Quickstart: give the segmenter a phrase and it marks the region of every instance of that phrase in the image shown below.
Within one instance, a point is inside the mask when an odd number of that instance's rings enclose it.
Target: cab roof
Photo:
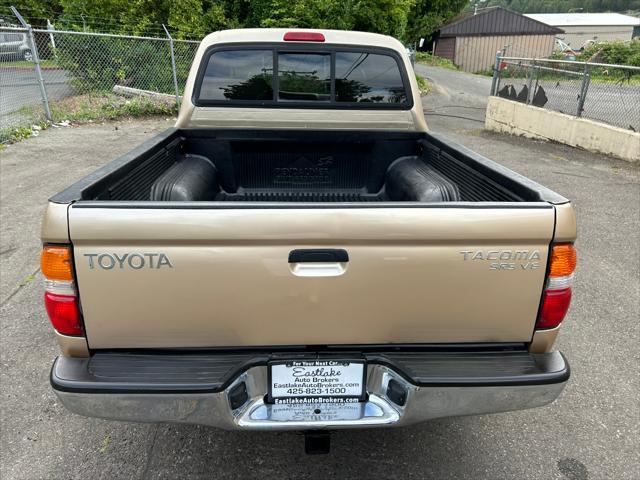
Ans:
[[[269,29],[241,29],[217,31],[206,36],[202,42],[202,47],[207,48],[213,45],[224,43],[262,43],[313,44],[317,45],[328,44],[336,44],[381,47],[392,49],[402,53],[406,50],[401,42],[392,37],[373,33],[338,30],[287,28],[271,28]],[[284,35],[288,32],[307,32],[324,34],[325,42],[289,41],[284,42]]]

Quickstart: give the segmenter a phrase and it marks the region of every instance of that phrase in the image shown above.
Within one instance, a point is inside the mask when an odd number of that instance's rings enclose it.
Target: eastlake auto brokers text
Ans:
[[[349,384],[341,385],[338,378],[342,373],[331,368],[328,372],[324,367],[319,367],[310,372],[298,367],[293,367],[293,376],[296,377],[294,383],[274,383],[273,388],[289,389],[288,393],[296,395],[306,395],[331,394],[338,395],[346,393],[346,388],[359,386],[359,384]],[[356,403],[360,399],[356,397],[333,397],[331,396],[321,397],[306,396],[308,397],[299,397],[277,398],[273,400],[277,404],[312,403]],[[334,384],[329,386],[326,384]]]

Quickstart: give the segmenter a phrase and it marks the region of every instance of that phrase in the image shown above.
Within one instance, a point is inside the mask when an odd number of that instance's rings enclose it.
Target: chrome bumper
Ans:
[[[558,371],[566,371],[566,375],[554,383],[497,385],[489,386],[460,386],[450,385],[416,386],[387,365],[368,364],[367,385],[368,401],[348,404],[312,404],[280,405],[268,404],[264,401],[267,390],[267,366],[254,366],[240,374],[224,390],[213,393],[148,393],[114,392],[105,393],[55,390],[62,403],[72,412],[86,416],[125,421],[144,422],[166,422],[207,425],[224,429],[265,430],[304,430],[404,426],[442,417],[494,413],[538,407],[551,403],[561,394],[568,377],[568,366],[562,356],[556,353],[552,361]],[[246,391],[245,401],[234,409],[230,397],[236,387],[244,382]],[[397,383],[394,390],[403,390],[401,400],[390,394],[389,383],[392,379]],[[52,374],[52,383],[55,389],[55,365]]]

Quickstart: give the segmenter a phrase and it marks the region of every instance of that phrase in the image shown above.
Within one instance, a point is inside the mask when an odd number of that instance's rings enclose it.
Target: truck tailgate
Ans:
[[[169,205],[78,202],[69,208],[69,224],[82,312],[90,348],[186,347],[474,342],[526,342],[531,339],[545,277],[548,250],[554,227],[554,207],[546,203],[488,204],[383,208],[298,207],[246,208],[197,208],[193,204]],[[347,251],[348,261],[340,259],[323,264],[289,263],[290,252],[302,249],[337,249]]]

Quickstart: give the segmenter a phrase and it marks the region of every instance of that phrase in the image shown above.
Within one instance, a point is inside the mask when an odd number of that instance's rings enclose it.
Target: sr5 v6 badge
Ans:
[[[534,270],[540,268],[540,252],[537,250],[490,250],[486,251],[480,250],[464,250],[459,252],[463,257],[463,261],[480,261],[489,262],[489,270],[514,270],[518,269],[527,270]]]
[[[92,269],[98,268],[106,270],[110,270],[116,268],[123,269],[128,268],[136,270],[145,268],[154,269],[159,269],[165,267],[174,268],[166,254],[162,253],[124,253],[122,254],[96,253],[83,254],[88,260],[89,268]]]

